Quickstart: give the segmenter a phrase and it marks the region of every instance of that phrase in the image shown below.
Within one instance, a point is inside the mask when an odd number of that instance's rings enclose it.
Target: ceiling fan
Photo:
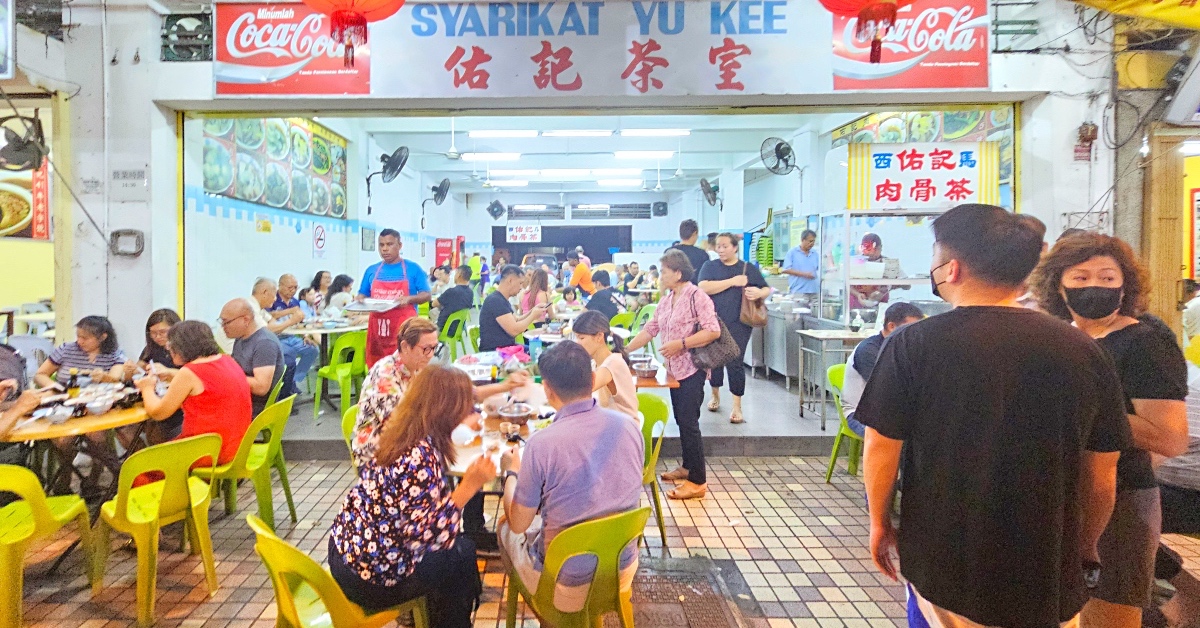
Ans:
[[[366,179],[367,195],[368,203],[367,210],[367,214],[370,215],[372,211],[371,198],[372,200],[371,183],[371,179],[377,175],[381,176],[383,183],[389,183],[395,180],[406,164],[409,156],[409,148],[405,146],[401,146],[389,155],[386,154],[379,157],[382,164],[381,170],[370,174]]]

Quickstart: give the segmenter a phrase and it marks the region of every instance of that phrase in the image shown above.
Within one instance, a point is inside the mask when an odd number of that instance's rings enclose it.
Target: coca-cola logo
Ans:
[[[883,47],[892,53],[919,54],[929,52],[969,52],[976,46],[976,29],[987,29],[988,19],[986,15],[975,17],[973,7],[966,6],[961,8],[942,7],[925,9],[914,19],[898,18],[883,38]],[[859,38],[856,33],[857,17],[848,21],[841,36],[845,50],[852,54],[864,54],[870,51],[870,38]]]
[[[263,8],[256,12],[245,12],[234,21],[226,35],[225,49],[232,58],[242,59],[262,55],[268,55],[278,58],[314,58],[323,56],[333,58],[342,56],[341,44],[331,39],[323,26],[323,14],[310,14],[302,18],[299,23],[279,23],[272,20],[295,18],[293,9],[271,10]]]

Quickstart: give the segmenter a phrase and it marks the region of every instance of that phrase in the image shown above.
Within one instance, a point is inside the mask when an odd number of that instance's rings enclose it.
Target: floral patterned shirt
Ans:
[[[379,360],[370,370],[363,384],[358,405],[358,416],[352,443],[352,455],[356,463],[360,468],[374,459],[378,444],[378,435],[388,418],[401,401],[414,374],[402,363],[398,352]]]
[[[661,336],[660,340],[662,344],[691,336],[695,331],[695,326],[698,320],[702,329],[716,332],[720,330],[720,324],[711,298],[695,285],[690,283],[685,283],[681,294],[677,300],[675,291],[666,291],[656,308],[654,315],[643,329],[653,337]],[[667,371],[678,380],[683,380],[697,372],[689,351],[684,351],[678,355],[665,360]]]
[[[460,529],[461,511],[452,501],[444,476],[444,459],[426,437],[405,456],[386,466],[377,465],[373,459],[359,469],[359,482],[348,493],[330,531],[330,536],[344,563],[365,581],[381,586],[394,586],[412,573],[424,554],[452,547]]]

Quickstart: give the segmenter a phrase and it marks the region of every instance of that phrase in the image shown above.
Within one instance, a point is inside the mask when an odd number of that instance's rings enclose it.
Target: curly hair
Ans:
[[[1146,311],[1149,282],[1147,273],[1128,244],[1118,238],[1095,233],[1087,232],[1060,239],[1040,263],[1031,276],[1030,285],[1042,309],[1048,313],[1065,320],[1071,320],[1071,314],[1061,292],[1063,275],[1070,268],[1083,263],[1095,257],[1108,256],[1115,260],[1123,276],[1123,293],[1119,313],[1126,316],[1137,317]]]

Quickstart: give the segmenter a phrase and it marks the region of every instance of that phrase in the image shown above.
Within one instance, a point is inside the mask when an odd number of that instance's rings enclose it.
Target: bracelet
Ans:
[[[686,344],[686,337],[685,337],[681,339],[681,342],[682,348],[686,350],[687,349]]]

